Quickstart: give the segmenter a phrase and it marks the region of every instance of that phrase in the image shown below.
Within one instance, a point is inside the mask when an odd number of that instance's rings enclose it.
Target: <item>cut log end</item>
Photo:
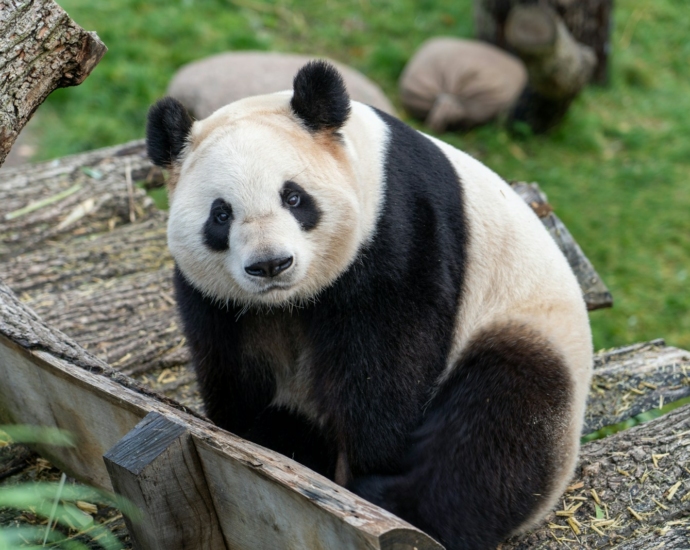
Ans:
[[[521,54],[534,55],[545,55],[553,51],[557,38],[557,17],[552,10],[536,5],[520,5],[511,10],[506,23],[505,30],[506,40],[510,47]]]

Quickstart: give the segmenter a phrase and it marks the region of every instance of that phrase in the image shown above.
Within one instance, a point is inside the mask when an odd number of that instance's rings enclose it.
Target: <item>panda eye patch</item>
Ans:
[[[233,218],[231,205],[219,198],[214,200],[211,206],[209,214],[203,228],[203,236],[205,244],[212,250],[217,251],[227,250],[229,247],[229,225]]]
[[[315,228],[320,220],[322,214],[314,198],[298,184],[292,181],[287,181],[283,186],[281,193],[282,203],[290,212],[304,230],[309,231]]]

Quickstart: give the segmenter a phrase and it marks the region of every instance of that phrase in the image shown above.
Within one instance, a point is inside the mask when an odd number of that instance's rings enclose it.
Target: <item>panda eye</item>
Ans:
[[[301,198],[299,193],[295,191],[291,191],[284,196],[284,200],[285,204],[293,208],[299,206],[301,201]]]
[[[220,211],[216,212],[214,216],[214,220],[219,224],[226,224],[229,218],[228,212]]]
[[[211,210],[211,218],[215,224],[220,225],[225,225],[231,220],[232,216],[232,210],[230,205],[221,199],[216,199],[213,204]]]

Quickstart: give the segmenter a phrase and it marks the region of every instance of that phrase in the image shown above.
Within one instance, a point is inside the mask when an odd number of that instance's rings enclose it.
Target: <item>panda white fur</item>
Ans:
[[[325,62],[311,62],[295,76],[294,91],[250,98],[223,107],[205,120],[193,122],[180,103],[166,97],[150,110],[146,138],[150,159],[171,171],[168,243],[176,262],[175,285],[180,311],[208,416],[221,427],[300,461],[425,530],[450,549],[492,548],[505,537],[529,527],[553,506],[574,471],[592,362],[590,326],[580,290],[567,262],[532,211],[496,174],[471,157],[370,107],[350,101],[338,72]]]

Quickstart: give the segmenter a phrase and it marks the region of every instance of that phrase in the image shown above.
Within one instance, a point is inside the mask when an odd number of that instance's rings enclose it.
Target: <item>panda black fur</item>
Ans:
[[[221,427],[298,460],[426,531],[450,549],[487,549],[538,521],[562,493],[574,469],[591,367],[591,339],[586,311],[578,286],[566,262],[537,218],[498,176],[470,157],[370,107],[350,101],[338,72],[325,62],[307,64],[295,78],[294,91],[241,100],[192,125],[181,104],[166,98],[151,108],[147,130],[148,155],[159,165],[171,168],[169,244],[177,265],[174,277],[178,303],[208,416]]]

